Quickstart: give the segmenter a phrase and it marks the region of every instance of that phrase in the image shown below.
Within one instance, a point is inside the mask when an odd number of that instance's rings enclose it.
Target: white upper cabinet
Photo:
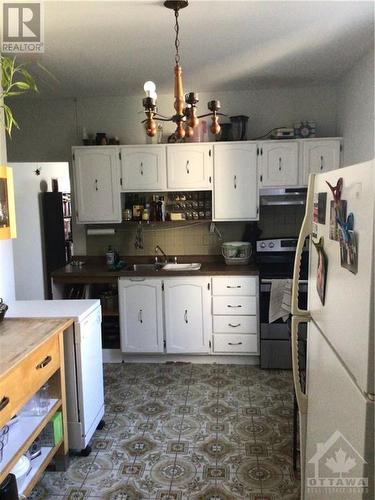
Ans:
[[[74,188],[76,207],[77,223],[98,223],[121,222],[120,181],[120,175],[118,151],[118,147],[110,147],[102,146],[92,148],[88,147],[76,148],[73,149],[74,168],[74,176],[75,184]]]
[[[167,187],[171,190],[212,190],[212,167],[213,163],[212,152],[212,145],[206,144],[176,144],[166,146],[167,152]]]
[[[302,141],[302,184],[307,186],[309,174],[314,173],[320,173],[340,168],[340,149],[341,143],[340,139],[308,139]]]
[[[213,202],[213,219],[217,221],[254,220],[258,220],[259,216],[259,197],[257,163],[257,145],[253,143],[239,142],[234,143],[214,144],[214,179]]]
[[[122,191],[158,191],[166,189],[166,153],[165,146],[155,145],[147,146],[129,146],[120,148],[121,166],[121,179]]]
[[[153,279],[141,279],[119,279],[119,286],[120,327],[121,349],[123,353],[148,353],[163,352],[162,298],[162,284],[161,280]]]
[[[298,141],[291,141],[276,140],[265,142],[259,144],[260,171],[261,187],[270,187],[291,186],[298,185],[299,176],[298,175]]]
[[[212,333],[210,303],[210,292],[209,288],[210,278],[192,277],[187,276],[183,278],[167,279],[164,281],[165,299],[165,318],[166,348],[168,353],[209,353],[209,340]]]

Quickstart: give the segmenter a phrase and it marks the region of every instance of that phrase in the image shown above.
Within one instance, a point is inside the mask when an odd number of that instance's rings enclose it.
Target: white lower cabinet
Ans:
[[[136,278],[132,279],[119,279],[119,286],[120,329],[121,349],[123,353],[159,353],[164,351],[163,340],[162,299],[162,281],[159,279],[143,278]]]
[[[165,320],[166,348],[168,353],[209,353],[209,341],[211,336],[210,291],[210,278],[198,277],[186,277],[184,278],[168,279],[164,281],[165,303]]]
[[[213,354],[251,354],[255,355],[259,353],[258,284],[258,277],[248,276],[223,276],[212,278],[212,303],[213,337]]]
[[[125,353],[139,353],[148,354],[157,353],[178,354],[258,354],[258,278],[251,276],[223,276],[217,277],[201,276],[186,276],[182,277],[153,279],[137,277],[119,279],[120,331],[121,337],[121,350]]]

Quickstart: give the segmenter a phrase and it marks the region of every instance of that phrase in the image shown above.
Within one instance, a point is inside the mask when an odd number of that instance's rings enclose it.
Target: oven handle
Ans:
[[[272,280],[266,279],[262,279],[260,283],[260,292],[270,292],[271,288]],[[303,293],[307,293],[307,289],[308,281],[306,280],[299,280],[298,285],[299,283],[299,292]]]
[[[306,238],[310,236],[312,232],[312,220],[314,204],[314,192],[315,176],[314,174],[310,174],[309,178],[305,214],[297,243],[293,275],[291,299],[291,311],[292,315],[297,315],[306,318],[310,318],[310,312],[307,310],[300,309],[298,303],[298,295],[299,291],[298,282],[299,282],[302,254]]]

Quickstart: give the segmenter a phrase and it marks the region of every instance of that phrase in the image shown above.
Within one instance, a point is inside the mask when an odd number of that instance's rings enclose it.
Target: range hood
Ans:
[[[264,206],[296,205],[306,205],[307,188],[303,186],[299,187],[294,186],[292,187],[270,188],[260,188],[260,204]]]

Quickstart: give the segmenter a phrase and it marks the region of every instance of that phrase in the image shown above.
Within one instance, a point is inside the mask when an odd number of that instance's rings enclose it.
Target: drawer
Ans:
[[[234,296],[213,296],[212,299],[212,311],[214,315],[257,315],[257,305],[256,296],[252,297],[250,296],[246,297],[240,296],[232,297]]]
[[[4,406],[0,411],[0,427],[10,419],[56,371],[60,366],[59,337],[55,335],[27,357],[5,376],[1,382],[0,407]]]
[[[257,322],[258,324],[257,316],[238,316],[234,317],[229,315],[223,316],[213,316],[213,333],[234,333],[238,334],[242,333],[246,333],[257,334]]]
[[[213,334],[213,349],[214,353],[251,353],[258,354],[258,338],[256,334]]]
[[[60,365],[59,335],[55,335],[46,342],[35,352],[30,355],[27,359],[26,373],[28,374],[30,386],[29,385],[30,392],[34,393],[59,369]]]
[[[257,295],[257,283],[258,281],[256,277],[232,276],[222,276],[220,277],[212,277],[212,283],[213,295],[249,295],[253,296]]]

